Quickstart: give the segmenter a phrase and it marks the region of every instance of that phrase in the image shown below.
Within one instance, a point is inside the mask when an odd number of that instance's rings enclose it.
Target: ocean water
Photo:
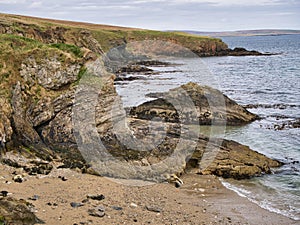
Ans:
[[[136,75],[143,79],[126,82],[116,82],[117,93],[122,96],[124,106],[128,107],[137,105],[150,99],[146,94],[153,92],[163,92],[191,81],[217,88],[240,104],[245,105],[252,105],[249,111],[258,114],[262,119],[245,126],[235,127],[226,127],[223,133],[214,135],[240,142],[255,150],[285,163],[283,167],[273,170],[272,174],[247,180],[239,181],[228,179],[222,181],[225,186],[235,191],[240,195],[246,197],[251,201],[266,209],[286,216],[295,220],[300,220],[300,128],[285,127],[284,129],[276,129],[284,124],[300,118],[300,35],[284,35],[278,36],[232,37],[222,38],[231,48],[238,47],[244,47],[250,50],[256,50],[264,52],[281,53],[277,55],[267,56],[225,57],[216,57],[173,60],[179,65],[166,67],[152,67],[156,71],[162,71],[157,75]]]
[[[226,181],[225,185],[248,198],[262,207],[274,212],[284,215],[296,220],[300,220],[300,128],[292,128],[280,130],[274,129],[274,126],[300,118],[300,35],[285,35],[281,36],[232,37],[222,38],[231,48],[235,47],[242,46],[248,49],[253,49],[264,52],[274,52],[282,54],[272,56],[252,57],[228,57],[210,58],[204,59],[213,74],[219,78],[221,89],[224,93],[242,105],[254,104],[260,106],[249,110],[259,115],[263,119],[242,127],[228,128],[225,134],[225,138],[235,140],[241,143],[249,146],[253,149],[266,155],[286,163],[286,165],[273,171],[273,174],[242,181]]]

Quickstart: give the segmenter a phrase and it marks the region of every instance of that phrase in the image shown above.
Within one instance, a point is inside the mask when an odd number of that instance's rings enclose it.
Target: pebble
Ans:
[[[88,200],[89,199],[96,200],[100,201],[105,199],[105,196],[102,194],[98,195],[87,195]]]
[[[67,181],[68,179],[66,177],[62,176],[59,176],[57,177],[63,181]]]
[[[49,202],[46,204],[49,206],[55,206],[55,207],[59,205],[57,203],[53,203]]]
[[[8,191],[1,191],[0,194],[0,196],[5,197],[9,196],[8,195]]]
[[[86,199],[82,200],[82,203],[88,203],[89,201],[89,199]]]
[[[159,213],[163,210],[157,207],[150,206],[146,206],[146,208],[148,211],[157,212],[155,213]]]
[[[13,177],[13,181],[18,183],[22,183],[24,181],[24,177],[23,179],[22,175],[17,175]]]
[[[34,196],[27,199],[35,201],[39,199],[39,196],[38,195],[34,195]]]
[[[90,216],[99,217],[104,217],[105,215],[105,211],[104,207],[100,206],[98,206],[92,209],[89,209],[88,212]]]
[[[175,187],[178,188],[180,188],[182,184],[178,181],[175,182]]]
[[[112,206],[113,209],[119,211],[123,210],[123,208],[121,207],[116,206]]]
[[[137,204],[133,203],[132,204],[131,202],[130,207],[137,208],[138,207]]]
[[[84,205],[85,204],[81,203],[72,202],[70,203],[71,207],[76,208],[84,206]]]

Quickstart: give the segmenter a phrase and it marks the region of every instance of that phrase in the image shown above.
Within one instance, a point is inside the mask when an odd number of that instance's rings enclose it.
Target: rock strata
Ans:
[[[243,125],[258,118],[217,90],[191,83],[182,86],[163,94],[155,100],[143,104],[132,109],[129,116],[124,115],[124,111],[114,108],[117,101],[117,93],[114,86],[115,75],[103,72],[103,67],[106,63],[113,73],[118,71],[120,59],[124,59],[124,65],[139,59],[140,63],[121,70],[120,72],[136,71],[141,72],[154,72],[144,67],[153,65],[160,66],[169,65],[155,60],[151,61],[145,54],[147,50],[165,55],[191,56],[187,53],[195,53],[199,56],[232,55],[244,55],[249,53],[244,49],[229,50],[227,45],[219,39],[200,38],[174,34],[170,37],[157,33],[134,31],[125,35],[119,31],[98,31],[84,27],[76,28],[58,23],[46,25],[37,21],[33,24],[27,20],[22,21],[21,17],[0,16],[1,52],[1,80],[0,85],[1,93],[0,102],[2,106],[0,110],[0,145],[1,159],[4,163],[21,168],[29,175],[48,174],[52,169],[52,163],[60,161],[58,168],[71,168],[95,174],[103,171],[94,171],[90,168],[93,160],[79,151],[79,144],[92,143],[88,148],[93,149],[96,138],[100,138],[104,146],[112,156],[141,168],[151,168],[174,153],[175,149],[185,151],[191,145],[198,146],[192,158],[197,166],[209,140],[205,137],[190,138],[188,125],[194,124],[207,125]],[[7,157],[6,151],[14,152],[17,157],[24,156],[28,159],[36,159],[40,164],[28,160],[23,164],[18,160]],[[117,51],[111,50],[106,61],[96,58],[104,53],[103,46],[107,49],[122,45]],[[265,167],[257,163],[251,163],[261,169],[248,176],[269,172],[270,163]],[[239,177],[238,172],[216,172],[211,168],[211,173],[226,176]],[[92,74],[88,81],[96,86],[79,85],[85,74]],[[136,139],[127,137],[141,137],[149,151],[139,151],[141,145]],[[178,163],[178,173],[183,172],[187,162],[182,162],[163,166],[169,168]],[[171,99],[182,99],[180,113]],[[115,130],[114,123],[127,120],[129,123]],[[128,52],[129,42],[143,40],[132,46],[136,51]],[[163,129],[155,119],[160,118],[168,125]],[[239,145],[231,145],[230,152],[243,147]],[[74,114],[81,124],[75,128]],[[77,114],[73,111],[78,105],[83,107]],[[84,132],[93,125],[95,133]],[[125,132],[125,142],[118,137]],[[188,99],[182,98],[182,93],[187,93]],[[140,51],[144,54],[137,56],[133,54]],[[152,122],[154,133],[148,127]],[[103,40],[103,34],[108,35],[108,39]],[[156,144],[158,136],[163,140]],[[182,46],[174,49],[174,44]],[[246,172],[240,172],[244,178]],[[256,51],[250,53],[260,55]],[[237,165],[242,161],[241,157]],[[229,158],[234,156],[229,154]]]
[[[151,120],[152,118],[157,117],[169,122],[179,122],[181,116],[181,119],[189,123],[198,123],[198,119],[200,125],[225,125],[223,124],[232,125],[239,125],[248,123],[258,119],[258,116],[248,111],[243,107],[239,105],[234,101],[230,99],[217,90],[206,86],[201,86],[195,83],[188,83],[178,88],[172,89],[168,93],[158,94],[159,98],[145,103],[139,106],[135,107],[130,111],[130,115],[135,118]],[[177,114],[173,105],[169,103],[164,99],[177,99],[180,97],[182,88],[189,95],[193,103],[193,107],[197,109],[197,120],[189,117],[193,114],[189,110],[190,106],[187,105],[182,115]],[[155,93],[150,96],[155,98]]]
[[[198,156],[204,154],[201,147],[197,146],[197,148],[187,164],[187,168],[196,173],[207,175],[208,174],[212,174],[221,177],[226,178],[243,179],[247,179],[255,176],[259,176],[263,174],[271,174],[271,169],[283,165],[282,163],[276,160],[271,159],[257,152],[252,150],[247,146],[242,145],[236,142],[227,140],[221,140],[221,145],[216,153],[214,160],[205,168],[201,168],[203,158]],[[198,144],[203,144],[203,139]],[[218,143],[217,139],[215,143]],[[215,148],[218,146],[216,144]]]

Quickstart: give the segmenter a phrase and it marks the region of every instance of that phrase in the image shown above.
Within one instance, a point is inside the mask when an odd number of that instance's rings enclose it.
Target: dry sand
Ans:
[[[272,224],[276,225],[293,224],[297,224],[297,222],[280,215],[266,211],[255,204],[227,189],[222,185],[218,178],[211,176],[185,175],[182,178],[185,184],[179,189],[170,184],[166,183],[142,186],[129,186],[114,182],[106,178],[85,174],[78,173],[67,169],[53,170],[49,176],[30,176],[22,183],[17,183],[13,182],[9,184],[5,181],[12,181],[12,172],[16,169],[6,166],[0,165],[0,191],[5,190],[11,193],[11,197],[28,200],[35,206],[37,216],[47,224],[53,225],[60,224],[64,225],[83,224],[198,224]],[[90,194],[94,195],[101,194],[105,195],[105,199],[99,201],[89,199],[83,206],[76,208],[71,207],[70,202],[81,203]],[[105,210],[105,216],[100,218],[89,215],[88,210],[97,206],[102,206]],[[27,199],[36,195],[40,197],[35,201]],[[67,181],[62,181],[58,176],[66,177]]]

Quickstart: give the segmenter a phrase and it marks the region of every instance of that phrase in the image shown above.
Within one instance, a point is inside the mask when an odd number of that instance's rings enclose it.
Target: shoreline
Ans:
[[[12,194],[9,196],[18,199],[24,199],[35,206],[36,216],[47,224],[271,224],[296,224],[298,222],[278,214],[270,212],[262,208],[223,186],[221,182],[217,177],[209,175],[203,176],[188,174],[183,175],[184,185],[179,189],[168,183],[162,183],[144,186],[126,186],[112,181],[106,178],[85,174],[78,173],[68,169],[54,169],[48,176],[30,176],[24,178],[27,180],[22,183],[14,183],[8,184],[4,181],[11,181],[14,168],[2,165],[0,165],[0,177],[1,191],[5,190]],[[89,215],[88,210],[101,205],[105,210],[105,215],[102,217],[94,217]],[[90,199],[86,201],[86,196],[90,194],[95,195],[104,195],[105,199],[98,201]],[[72,208],[70,204],[72,202],[81,203],[84,202],[82,207]],[[27,200],[35,195],[39,196],[37,200]],[[67,181],[62,181],[59,176],[67,177]]]
[[[298,217],[294,215],[289,215],[289,212],[285,212],[279,209],[275,208],[274,207],[273,205],[268,203],[264,203],[254,198],[247,196],[247,194],[248,191],[242,188],[242,189],[237,185],[231,183],[220,179],[223,186],[228,189],[232,191],[242,198],[245,198],[252,203],[253,203],[263,209],[268,211],[293,220],[294,221],[299,221],[299,217]],[[243,192],[244,191],[246,192],[244,195]]]

